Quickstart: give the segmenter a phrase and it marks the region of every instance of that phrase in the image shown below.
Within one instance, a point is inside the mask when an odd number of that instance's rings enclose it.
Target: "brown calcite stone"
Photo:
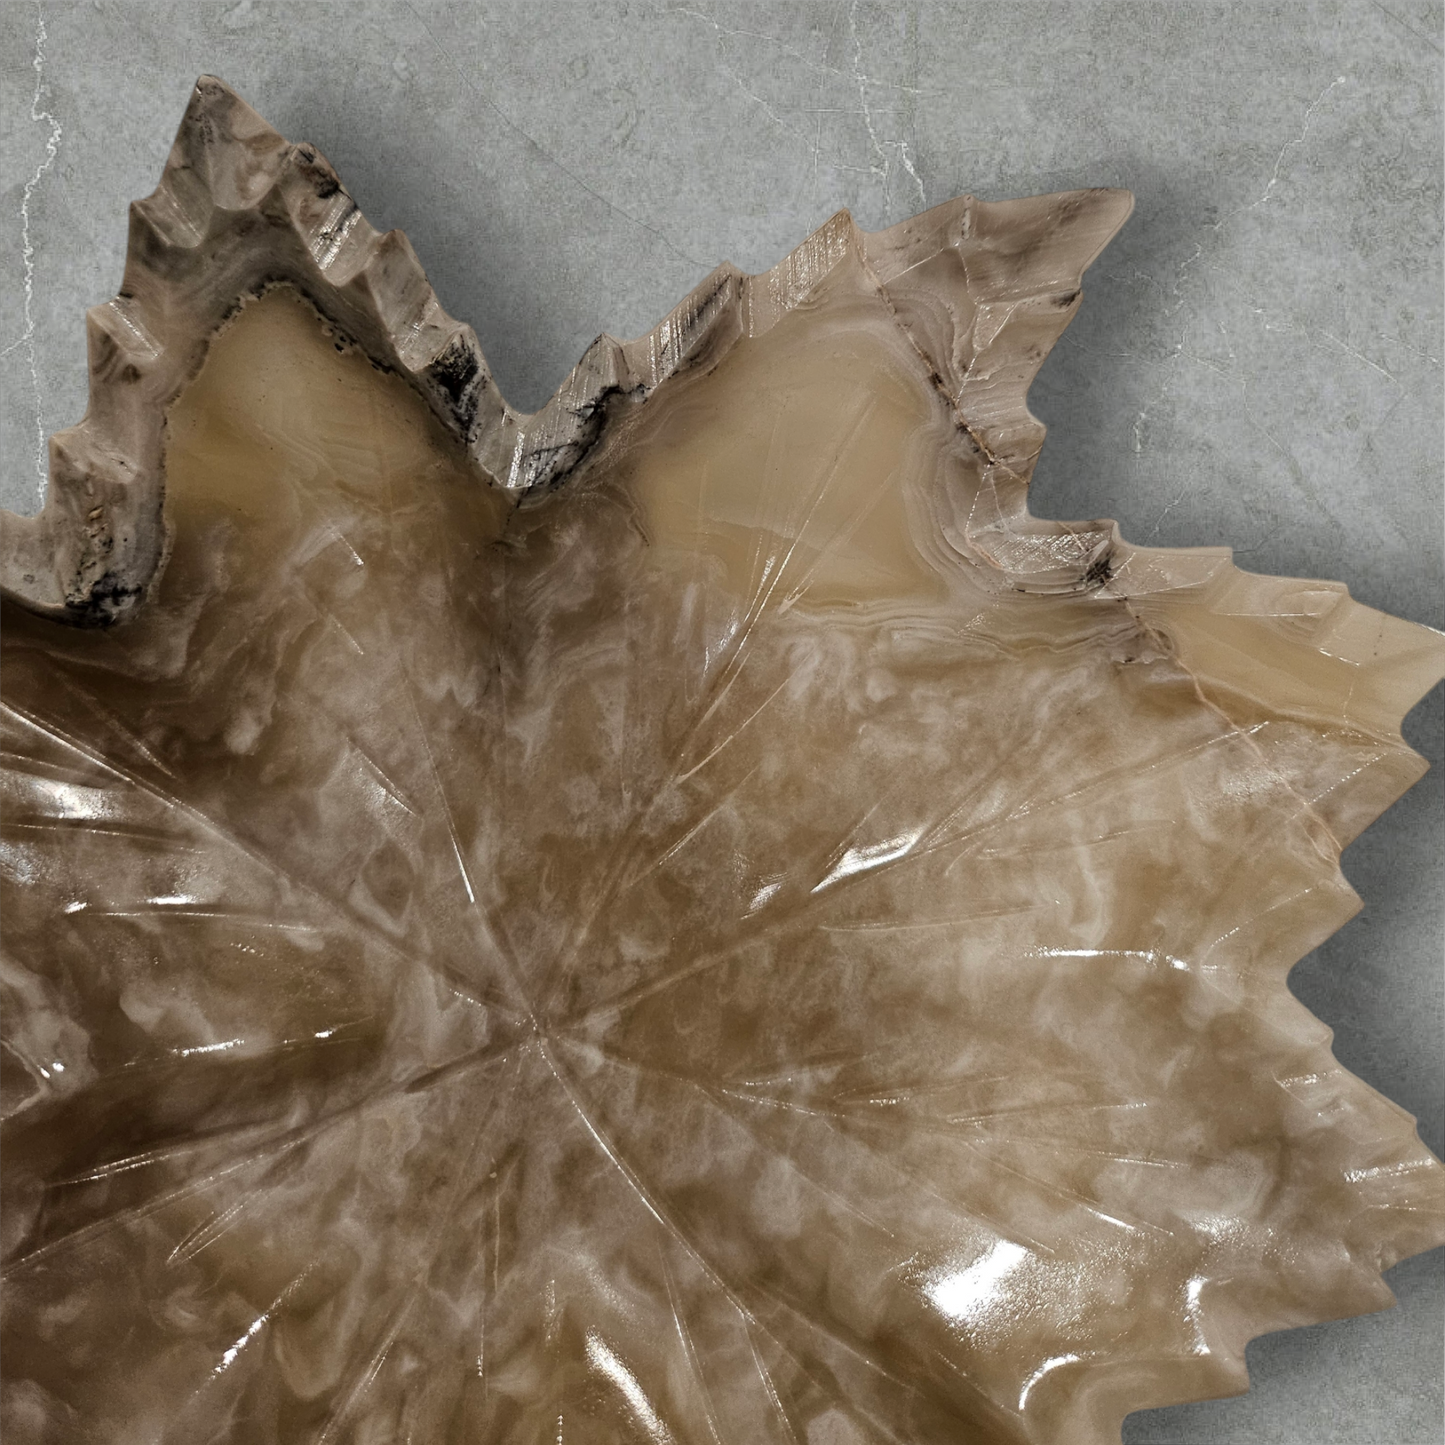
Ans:
[[[1130,1409],[1242,1391],[1250,1336],[1389,1305],[1380,1270],[1445,1238],[1445,1175],[1404,1113],[1343,1070],[1284,975],[1360,906],[1339,870],[1340,847],[1424,770],[1397,730],[1404,711],[1445,669],[1445,637],[1356,605],[1339,585],[1245,575],[1220,551],[1133,548],[1110,525],[1032,519],[1024,491],[1043,433],[1023,402],[1030,378],[1079,303],[1079,276],[1130,209],[1119,191],[950,204],[875,236],[840,215],[764,277],[721,268],[648,338],[598,342],[548,409],[527,418],[498,398],[470,331],[442,313],[402,236],[377,237],[314,150],[288,145],[218,82],[201,82],[158,193],[136,206],[123,296],[91,313],[92,413],[54,443],[47,510],[4,526],[4,1413],[6,1442],[898,1442],[1110,1442]]]

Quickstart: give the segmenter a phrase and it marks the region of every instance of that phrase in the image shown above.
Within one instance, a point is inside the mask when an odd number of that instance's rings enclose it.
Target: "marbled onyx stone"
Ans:
[[[1135,549],[1109,524],[1033,520],[1023,494],[1042,431],[1023,405],[1029,378],[1079,302],[1079,275],[1129,210],[1117,191],[946,206],[877,236],[839,216],[766,277],[722,268],[648,339],[598,343],[546,412],[519,417],[496,397],[470,331],[444,316],[400,237],[376,237],[315,152],[288,146],[217,82],[202,82],[158,194],[135,208],[125,295],[91,315],[94,404],[86,424],[57,439],[48,511],[5,531],[5,1439],[205,1442],[1109,1442],[1131,1408],[1243,1390],[1245,1340],[1264,1330],[1381,1308],[1384,1266],[1445,1238],[1445,1176],[1401,1111],[1342,1070],[1284,974],[1359,906],[1338,868],[1339,848],[1419,774],[1397,722],[1445,666],[1445,638],[1356,605],[1339,586],[1244,575],[1224,553]]]

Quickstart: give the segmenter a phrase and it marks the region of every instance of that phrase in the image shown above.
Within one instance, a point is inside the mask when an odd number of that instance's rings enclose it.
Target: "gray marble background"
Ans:
[[[1086,280],[1086,305],[1036,383],[1031,404],[1051,428],[1031,506],[1043,516],[1118,516],[1129,539],[1170,546],[1228,542],[1251,570],[1342,579],[1365,602],[1438,627],[1445,624],[1445,524],[1442,520],[1442,8],[1436,0],[1341,3],[838,3],[262,3],[4,3],[0,8],[0,503],[24,511],[39,504],[39,440],[85,410],[83,309],[112,295],[122,275],[126,202],[152,190],[196,75],[220,74],[290,138],[318,143],[374,225],[407,229],[446,307],[475,326],[505,394],[523,408],[541,404],[597,332],[643,333],[721,258],[761,271],[842,205],[873,229],[966,190],[991,199],[1097,184],[1132,188],[1138,210]],[[1438,768],[1344,856],[1365,911],[1291,974],[1294,990],[1334,1028],[1341,1061],[1412,1112],[1437,1153],[1445,1124],[1442,711],[1439,688],[1407,721],[1407,736]],[[1265,1337],[1250,1347],[1250,1396],[1131,1416],[1125,1441],[1436,1445],[1441,1441],[1444,1251],[1392,1271],[1400,1308],[1387,1314]]]

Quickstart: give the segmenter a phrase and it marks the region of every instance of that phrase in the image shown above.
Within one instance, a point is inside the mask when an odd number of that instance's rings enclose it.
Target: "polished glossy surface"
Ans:
[[[1221,553],[1131,549],[1108,524],[1041,524],[1022,505],[1041,431],[1022,406],[1028,379],[1078,303],[1078,275],[1128,211],[1117,192],[987,206],[965,200],[873,237],[839,217],[765,278],[723,270],[649,339],[595,354],[547,418],[445,404],[419,367],[380,372],[288,285],[244,307],[167,414],[163,571],[136,571],[130,621],[106,631],[35,616],[95,609],[67,582],[5,611],[5,1429],[22,1441],[88,1431],[101,1440],[1112,1441],[1127,1410],[1244,1388],[1243,1341],[1263,1330],[1387,1305],[1379,1269],[1445,1235],[1445,1176],[1401,1112],[1340,1069],[1283,975],[1359,906],[1338,870],[1339,847],[1419,773],[1397,721],[1445,666],[1445,639],[1353,604],[1338,586],[1246,576]],[[206,224],[233,240],[272,191],[257,184]],[[320,248],[316,272],[287,275],[339,324]],[[163,505],[140,471],[127,516]],[[253,129],[245,154],[293,155]],[[208,339],[220,289],[193,305]],[[371,311],[398,335],[382,288]]]

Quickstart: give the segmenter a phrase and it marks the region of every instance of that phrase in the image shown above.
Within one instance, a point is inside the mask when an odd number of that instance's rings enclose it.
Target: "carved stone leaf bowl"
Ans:
[[[720,267],[647,338],[597,341],[546,409],[521,416],[499,398],[472,332],[442,311],[403,235],[375,233],[317,152],[285,142],[220,82],[200,81],[158,190],[134,206],[123,292],[90,313],[91,411],[53,441],[46,509],[4,521],[4,1425],[7,1441],[205,1442],[1052,1442],[1114,1442],[1130,1409],[1244,1390],[1244,1343],[1259,1332],[1387,1306],[1382,1268],[1445,1239],[1445,1176],[1404,1113],[1337,1065],[1326,1028],[1288,993],[1286,971],[1360,906],[1338,868],[1340,849],[1424,770],[1398,734],[1402,714],[1445,670],[1445,637],[1355,604],[1340,585],[1246,575],[1220,550],[1135,548],[1109,523],[1036,520],[1024,500],[1043,430],[1024,404],[1029,381],[1080,303],[1080,275],[1129,214],[1127,193],[1094,190],[995,204],[964,198],[872,235],[841,213],[765,276]]]

